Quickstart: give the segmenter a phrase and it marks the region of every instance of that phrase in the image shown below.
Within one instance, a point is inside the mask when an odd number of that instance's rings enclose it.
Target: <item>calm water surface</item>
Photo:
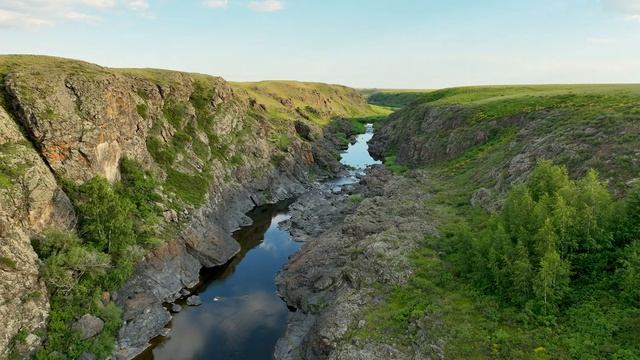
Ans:
[[[288,218],[287,211],[290,202],[282,202],[278,204],[257,208],[248,214],[254,223],[235,232],[234,237],[242,246],[242,251],[225,266],[203,270],[201,274],[201,284],[192,291],[201,297],[203,304],[197,307],[189,307],[179,302],[184,308],[182,312],[175,314],[169,326],[172,330],[169,336],[156,338],[152,347],[139,356],[137,360],[173,360],[188,359],[227,360],[272,360],[277,339],[283,335],[286,329],[289,309],[277,295],[274,280],[276,275],[287,261],[288,257],[299,249],[300,245],[293,240],[288,232],[279,228],[278,224]],[[356,182],[355,171],[362,171],[369,165],[380,163],[369,157],[367,142],[373,137],[373,126],[367,125],[367,133],[358,136],[355,143],[342,153],[342,163],[355,169],[350,176],[332,180],[331,184],[337,186]]]

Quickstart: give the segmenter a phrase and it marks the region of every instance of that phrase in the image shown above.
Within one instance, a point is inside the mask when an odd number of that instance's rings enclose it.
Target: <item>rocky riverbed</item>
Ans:
[[[380,284],[404,284],[412,273],[408,256],[426,234],[435,233],[435,225],[420,203],[430,194],[420,187],[419,174],[409,177],[395,176],[382,166],[373,166],[357,185],[347,189],[348,194],[336,194],[328,190],[309,192],[292,205],[291,219],[287,225],[305,242],[301,250],[293,256],[276,280],[279,292],[291,307],[298,309],[290,314],[288,330],[278,343],[275,353],[277,359],[380,359],[384,358],[411,359],[413,354],[404,353],[390,344],[374,341],[351,341],[347,339],[349,331],[365,325],[361,310],[365,305],[377,302],[374,286]]]

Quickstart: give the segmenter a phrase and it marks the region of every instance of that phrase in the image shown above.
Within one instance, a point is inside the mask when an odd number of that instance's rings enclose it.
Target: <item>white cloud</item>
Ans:
[[[615,38],[594,36],[596,37],[589,37],[587,40],[588,43],[596,45],[607,45],[616,43],[619,41]]]
[[[82,22],[90,23],[94,23],[98,21],[99,17],[93,15],[89,15],[87,14],[74,11],[70,11],[66,13],[63,16],[66,20]]]
[[[229,0],[206,0],[208,1],[204,1],[204,5],[210,8],[216,9],[223,8],[227,8],[229,4]]]
[[[640,14],[636,14],[638,15],[630,15],[626,16],[626,19],[630,21],[636,21],[640,22]]]
[[[44,19],[33,17],[23,13],[9,10],[1,9],[0,7],[0,28],[27,27],[37,27],[48,26],[53,25],[53,22]]]
[[[150,7],[150,6],[147,0],[126,0],[126,5],[130,10],[137,11],[147,11]]]
[[[260,12],[272,12],[284,9],[284,2],[277,0],[261,0],[259,1],[251,1],[248,6],[252,10]]]
[[[632,21],[640,21],[640,0],[602,0],[605,8],[625,15],[625,19]]]
[[[150,6],[148,0],[0,0],[0,27],[5,28],[27,28],[31,29],[46,26],[50,26],[65,22],[76,22],[95,23],[99,21],[101,13],[119,6],[123,6],[132,11],[146,14]]]

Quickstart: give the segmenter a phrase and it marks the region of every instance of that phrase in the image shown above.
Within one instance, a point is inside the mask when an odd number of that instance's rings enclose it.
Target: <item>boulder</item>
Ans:
[[[183,309],[181,305],[177,304],[172,304],[171,308],[171,312],[175,313],[179,313]]]
[[[83,340],[84,339],[88,339],[93,337],[101,333],[103,329],[104,325],[104,321],[101,319],[90,314],[85,314],[77,321],[72,325],[72,329],[79,332]]]
[[[186,303],[190,306],[198,306],[202,304],[202,301],[200,297],[196,295],[193,295],[188,298],[187,299]]]
[[[487,210],[491,209],[491,191],[485,188],[480,188],[473,193],[470,200],[470,204],[475,207],[478,207]]]

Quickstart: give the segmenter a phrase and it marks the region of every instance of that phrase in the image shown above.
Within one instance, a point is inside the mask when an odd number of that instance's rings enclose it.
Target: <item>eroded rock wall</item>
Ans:
[[[49,307],[47,291],[39,275],[39,260],[30,244],[30,235],[49,227],[72,228],[75,220],[74,211],[68,198],[59,188],[53,175],[32,146],[23,136],[15,122],[4,109],[0,107],[0,306],[0,318],[2,322],[0,329],[0,356],[5,355],[11,350],[16,350],[21,353],[27,353],[37,347],[41,340],[35,333],[45,328]],[[14,339],[20,333],[22,338],[19,345]]]

